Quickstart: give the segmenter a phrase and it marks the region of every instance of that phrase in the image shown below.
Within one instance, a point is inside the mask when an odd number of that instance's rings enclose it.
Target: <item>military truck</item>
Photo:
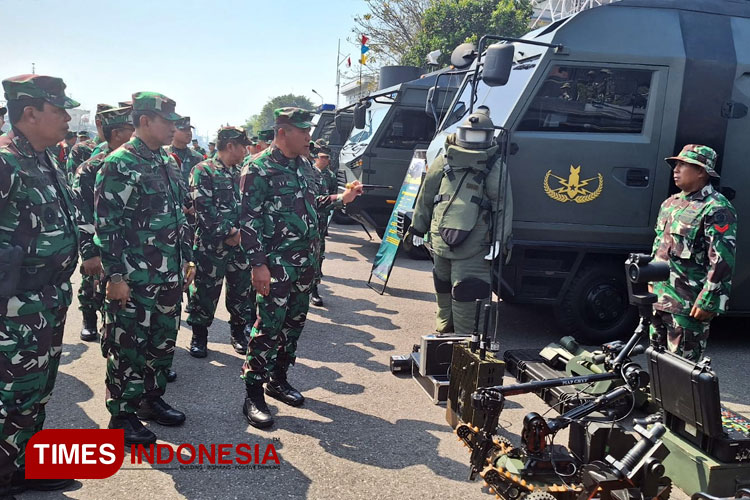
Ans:
[[[750,231],[741,226],[750,216],[750,197],[740,195],[750,183],[747,167],[750,154],[750,0],[625,0],[586,10],[524,35],[525,42],[513,42],[515,53],[507,84],[494,86],[491,63],[485,72],[483,58],[477,59],[467,77],[427,154],[428,165],[442,151],[446,135],[452,133],[473,107],[488,105],[495,125],[509,129],[508,167],[514,198],[513,247],[510,262],[503,267],[501,297],[510,302],[554,305],[559,324],[586,344],[599,344],[632,331],[637,314],[629,307],[622,263],[629,252],[650,252],[658,210],[662,201],[677,190],[664,158],[676,154],[684,144],[697,143],[712,146],[719,154],[720,190],[731,199],[739,214],[736,267],[730,303],[731,314],[744,315],[750,313]],[[551,46],[533,46],[538,41]]]
[[[339,169],[339,156],[341,149],[349,135],[353,126],[353,115],[352,108],[347,108],[336,110],[335,106],[324,104],[316,116],[315,127],[311,135],[311,140],[316,141],[319,139],[323,139],[327,141],[331,150],[331,158],[329,167],[334,173],[338,173]],[[346,224],[350,224],[354,222],[337,208],[333,215],[333,220],[338,223]]]
[[[357,179],[365,184],[392,186],[392,188],[373,190],[346,206],[346,213],[357,221],[374,229],[382,239],[415,148],[425,148],[435,135],[437,123],[449,107],[462,78],[448,71],[440,71],[428,74],[416,79],[388,86],[365,97],[354,107],[355,125],[340,153],[340,185]],[[427,110],[428,95],[432,86],[431,105]],[[381,86],[384,81],[381,71]]]

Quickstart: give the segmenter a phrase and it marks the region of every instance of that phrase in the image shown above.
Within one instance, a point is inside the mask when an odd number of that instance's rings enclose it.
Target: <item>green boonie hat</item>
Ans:
[[[682,151],[677,156],[664,158],[674,169],[675,161],[681,161],[702,167],[711,177],[720,178],[719,174],[715,171],[715,167],[717,156],[716,152],[712,148],[702,145],[690,144],[683,147]]]
[[[313,116],[312,112],[296,107],[286,107],[275,109],[274,112],[275,120],[276,124],[290,124],[298,128],[305,129],[313,127],[311,121]]]
[[[113,127],[127,125],[133,125],[132,114],[132,107],[126,106],[127,107],[114,108],[103,111],[97,114],[100,118],[103,126]]]
[[[80,105],[77,101],[71,99],[66,96],[64,90],[66,86],[61,78],[42,75],[28,74],[8,78],[2,81],[6,100],[13,101],[34,98],[39,98],[44,100],[54,106],[67,109],[74,108]]]
[[[159,93],[153,92],[137,92],[132,95],[133,105],[134,112],[145,111],[151,111],[169,121],[176,121],[182,118],[179,114],[175,113],[175,101]]]
[[[82,137],[89,137],[89,132],[85,130],[80,130],[82,131],[78,131],[77,135],[79,138]]]
[[[251,145],[250,139],[248,137],[245,130],[243,128],[234,126],[225,126],[221,127],[217,133],[217,140],[236,140],[243,145]]]
[[[265,142],[269,142],[273,140],[274,138],[274,130],[272,129],[267,129],[259,131],[257,136],[253,137],[254,140],[260,140]]]
[[[190,128],[195,128],[191,125],[190,121],[190,117],[188,116],[184,116],[177,120],[176,120],[175,124],[176,128],[184,130]]]

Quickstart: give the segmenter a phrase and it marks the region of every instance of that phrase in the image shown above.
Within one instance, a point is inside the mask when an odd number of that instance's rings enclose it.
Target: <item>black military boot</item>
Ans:
[[[83,318],[83,327],[80,333],[81,340],[89,342],[90,341],[95,341],[98,339],[97,314],[95,310],[84,310],[82,314]]]
[[[207,355],[207,342],[208,328],[203,325],[192,325],[192,331],[193,333],[190,348],[190,355],[196,358],[205,358]]]
[[[11,488],[11,493],[19,493],[26,490],[41,491],[55,491],[64,489],[69,487],[75,483],[75,479],[25,479],[25,468],[20,468],[15,471],[12,477]],[[0,496],[0,499],[7,498]]]
[[[317,285],[316,285],[312,287],[311,293],[310,302],[312,305],[320,307],[323,306],[323,302],[320,296],[319,297],[318,289]]]
[[[245,332],[245,324],[230,324],[231,334],[230,342],[235,351],[239,354],[244,355],[247,353],[248,342],[248,338]]]
[[[177,373],[171,368],[167,370],[166,374],[166,378],[167,382],[173,382],[175,381],[177,377]]]
[[[126,446],[135,445],[142,445],[147,446],[156,442],[156,435],[148,429],[144,427],[142,423],[136,415],[131,413],[126,413],[115,416],[112,416],[108,425],[108,429],[125,429],[124,441]]]
[[[288,405],[297,407],[302,405],[304,402],[304,398],[299,391],[295,389],[288,383],[287,378],[286,368],[281,369],[276,369],[271,375],[270,381],[266,384],[265,393],[270,396]]]
[[[182,425],[187,418],[183,412],[174,409],[169,405],[160,397],[153,399],[143,399],[136,414],[140,420],[152,420],[161,425],[168,426],[177,426]]]
[[[267,405],[264,396],[262,383],[257,383],[246,386],[247,395],[243,407],[243,413],[246,417],[249,423],[255,427],[260,428],[265,428],[270,427],[273,423],[273,418]]]

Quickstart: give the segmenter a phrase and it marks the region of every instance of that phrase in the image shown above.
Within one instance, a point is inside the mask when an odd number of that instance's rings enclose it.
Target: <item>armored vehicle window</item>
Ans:
[[[581,132],[598,133],[642,133],[653,71],[644,70],[584,67],[553,66],[530,105],[518,128],[522,131]]]
[[[436,126],[434,119],[426,114],[423,110],[407,109],[398,109],[392,119],[379,144],[379,147],[394,149],[403,149],[410,150],[421,144],[429,143],[434,135]]]

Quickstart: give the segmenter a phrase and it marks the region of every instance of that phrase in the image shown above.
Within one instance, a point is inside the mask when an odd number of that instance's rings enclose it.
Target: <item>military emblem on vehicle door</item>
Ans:
[[[582,203],[586,203],[595,199],[601,194],[603,187],[603,177],[599,172],[595,177],[585,178],[581,179],[581,166],[574,167],[571,164],[569,176],[566,178],[553,174],[552,170],[548,170],[544,179],[544,189],[546,194],[554,200],[563,203],[571,202]]]

